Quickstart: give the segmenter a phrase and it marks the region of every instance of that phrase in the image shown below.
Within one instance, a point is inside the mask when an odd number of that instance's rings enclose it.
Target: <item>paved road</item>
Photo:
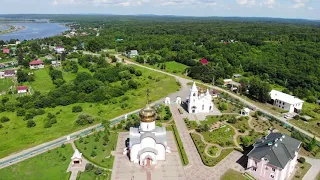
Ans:
[[[306,162],[310,163],[312,165],[308,172],[307,172],[303,178],[303,180],[316,180],[316,176],[317,178],[318,173],[320,173],[320,159],[315,159],[304,156],[303,156],[306,160]]]
[[[184,167],[185,173],[188,180],[216,180],[220,179],[223,174],[230,168],[237,169],[241,169],[240,165],[235,162],[242,156],[242,153],[235,151],[229,154],[226,158],[219,162],[216,166],[212,167],[208,167],[204,165],[192,139],[184,122],[183,119],[178,110],[178,105],[172,104],[170,107],[171,112],[181,139],[186,153],[189,161],[188,165]]]
[[[237,95],[230,92],[229,91],[219,87],[210,85],[205,83],[198,82],[196,83],[201,84],[217,90],[221,92],[227,93],[229,95],[233,98],[237,99],[241,102],[245,104],[250,107],[254,107],[258,110],[269,116],[273,117],[286,124],[291,127],[293,127],[300,132],[312,138],[314,137],[314,135],[292,124],[288,122],[285,118],[277,116],[268,111],[261,108]],[[192,80],[180,77],[176,75],[166,72],[156,69],[151,68],[131,61],[126,60],[124,61],[128,64],[132,64],[141,67],[151,70],[155,71],[172,76],[179,80],[181,82],[185,83],[192,82]],[[114,56],[119,59],[123,59],[118,56],[120,56],[119,54]],[[320,138],[316,136],[316,140],[320,142]]]

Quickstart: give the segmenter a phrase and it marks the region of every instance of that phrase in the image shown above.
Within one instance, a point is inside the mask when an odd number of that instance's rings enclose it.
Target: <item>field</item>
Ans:
[[[320,124],[320,106],[318,105],[305,102],[304,101],[303,108],[303,114],[305,114],[313,118],[307,122],[303,120],[300,119],[300,120],[291,119],[289,122],[309,132],[314,134],[319,137],[320,137],[320,125],[317,124],[318,123]]]
[[[222,176],[222,178],[220,179],[225,180],[236,180],[234,179],[241,180],[246,180],[246,178],[240,173],[234,170],[230,169]]]
[[[99,131],[101,132],[96,132],[95,134],[85,137],[83,137],[80,141],[79,139],[75,141],[75,144],[77,148],[83,155],[87,159],[95,164],[105,168],[112,169],[114,158],[115,157],[111,155],[111,151],[115,150],[117,142],[117,133],[112,132],[110,135],[108,144],[105,147],[103,144],[103,136],[105,135],[103,131]],[[94,157],[92,157],[91,154],[94,151],[98,154]],[[98,141],[95,141],[97,137]]]
[[[67,82],[68,82],[75,79],[76,78],[76,74],[75,73],[67,72],[66,72],[62,70],[64,80]],[[91,73],[88,69],[81,67],[83,66],[78,65],[78,73],[81,72],[87,72]]]
[[[150,97],[151,101],[155,101],[164,97],[169,93],[177,91],[179,88],[174,78],[148,70],[139,68],[135,68],[143,71],[143,75],[137,80],[142,84],[135,90],[130,90],[125,94],[129,99],[125,101],[121,101],[123,97],[116,98],[115,104],[111,103],[106,105],[102,104],[88,103],[82,103],[66,106],[60,106],[53,108],[45,108],[46,113],[50,112],[56,114],[57,122],[51,128],[45,129],[44,126],[44,120],[47,114],[37,116],[33,119],[37,125],[31,129],[26,127],[26,123],[21,116],[16,116],[16,112],[4,112],[0,113],[0,117],[5,116],[10,117],[10,122],[2,123],[3,127],[0,130],[0,158],[4,157],[14,152],[16,152],[26,148],[32,147],[40,144],[66,135],[79,130],[83,129],[88,126],[78,126],[74,123],[79,114],[80,113],[72,113],[72,107],[76,105],[82,106],[84,113],[97,117],[101,117],[104,119],[108,120],[126,113],[142,108],[146,102],[146,90],[151,89]],[[129,105],[125,108],[121,108],[121,104],[125,102]],[[151,75],[153,79],[146,78]],[[100,122],[94,122],[95,125]],[[35,83],[40,85],[37,81]]]
[[[300,163],[299,163],[295,166],[299,168],[296,171],[295,175],[293,176],[292,180],[299,180],[303,179],[304,176],[311,167],[312,166],[308,163],[306,162],[302,164]]]
[[[169,61],[171,62],[167,62],[165,63],[166,67],[166,71],[172,73],[177,73],[181,74],[185,73],[185,71],[189,66],[173,61]]]
[[[35,81],[30,83],[27,82],[23,84],[29,86],[30,89],[31,87],[33,91],[38,91],[42,93],[46,93],[55,88],[55,86],[53,83],[51,78],[49,74],[49,68],[46,68],[42,69],[34,70],[33,72],[35,76]]]
[[[58,179],[62,180],[67,179],[69,174],[66,172],[69,164],[70,163],[70,159],[73,153],[73,150],[70,144],[67,144],[65,148],[58,147],[58,148],[52,150],[31,158],[21,162],[5,168],[0,169],[0,173],[1,175],[0,179],[7,180],[16,180],[20,179],[27,180],[43,179],[50,180],[54,180]]]
[[[109,171],[101,171],[103,172],[99,175],[96,175],[95,173],[97,170],[97,168],[92,169],[94,170],[89,171],[79,172],[77,176],[77,180],[107,180],[111,179],[111,172]]]
[[[9,86],[13,86],[13,82],[11,78],[3,78],[5,79],[0,79],[0,92],[5,91],[6,91],[11,87]]]
[[[235,133],[233,129],[227,125],[222,125],[220,128],[211,132],[201,132],[201,133],[204,137],[205,141],[209,143],[213,143],[218,144],[223,147],[226,146],[226,147],[231,146],[235,145],[234,144],[233,140],[233,136]]]
[[[191,134],[191,136],[195,144],[199,154],[203,162],[206,166],[210,166],[211,167],[216,165],[217,164],[233,151],[233,149],[230,149],[222,150],[220,156],[216,158],[212,158],[206,155],[205,152],[206,144],[204,144],[201,140],[200,136],[196,134]]]

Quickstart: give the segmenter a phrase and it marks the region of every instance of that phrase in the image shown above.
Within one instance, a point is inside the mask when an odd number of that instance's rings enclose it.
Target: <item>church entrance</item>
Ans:
[[[148,158],[146,160],[146,166],[151,166],[151,160],[152,159]]]

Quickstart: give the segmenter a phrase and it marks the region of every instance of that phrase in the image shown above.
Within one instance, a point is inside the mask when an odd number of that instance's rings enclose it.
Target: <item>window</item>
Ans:
[[[271,170],[275,172],[275,168],[271,168],[273,169]]]
[[[202,105],[202,110],[204,110],[204,105]]]
[[[253,167],[252,169],[253,171],[257,171],[257,167]]]
[[[283,101],[283,106],[285,104]]]
[[[274,175],[272,174],[269,176],[272,178],[274,178]]]
[[[193,96],[196,96],[196,93],[194,93]]]

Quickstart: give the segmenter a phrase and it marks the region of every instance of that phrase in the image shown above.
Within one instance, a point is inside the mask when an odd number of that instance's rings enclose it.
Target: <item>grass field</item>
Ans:
[[[35,76],[35,81],[30,83],[26,82],[24,84],[30,87],[31,86],[33,91],[38,91],[42,93],[47,93],[51,90],[55,88],[55,86],[53,83],[51,78],[49,74],[49,68],[47,67],[43,69],[34,70],[33,72]]]
[[[221,180],[236,180],[234,179],[241,180],[247,180],[247,178],[246,178],[240,173],[232,169],[229,169],[221,178]]]
[[[79,172],[77,176],[77,180],[110,180],[111,178],[111,173],[110,171],[106,171],[106,170],[101,173],[100,175],[96,175],[95,172],[97,168],[92,169],[94,170],[89,171]]]
[[[0,92],[5,91],[6,91],[11,87],[9,86],[13,86],[14,85],[12,79],[10,78],[3,78],[5,79],[0,79]]]
[[[112,169],[114,158],[115,157],[111,155],[111,151],[115,150],[117,142],[117,133],[112,132],[110,135],[109,139],[109,143],[105,146],[103,144],[103,139],[104,133],[105,132],[101,131],[100,132],[96,132],[95,134],[82,138],[83,139],[82,143],[79,139],[75,141],[75,144],[78,149],[81,153],[83,153],[84,157],[95,164],[105,168]],[[92,151],[94,151],[98,154],[94,157],[91,156]],[[97,137],[99,141],[95,141]]]
[[[199,135],[195,134],[191,134],[191,136],[195,144],[199,154],[203,162],[206,166],[210,166],[211,167],[216,165],[217,164],[233,151],[233,149],[230,149],[222,150],[220,156],[215,158],[212,158],[206,155],[205,152],[206,144],[205,144],[201,141],[201,137]]]
[[[67,82],[68,82],[75,79],[76,77],[76,73],[66,72],[62,70],[64,80]],[[89,69],[83,68],[82,66],[78,65],[78,73],[81,72],[86,72],[91,73]]]
[[[300,120],[291,119],[289,122],[311,133],[316,135],[316,136],[320,137],[320,126],[317,125],[317,123],[320,123],[320,106],[316,104],[312,104],[310,103],[304,102],[303,107],[303,114],[305,114],[313,118],[307,122],[303,120],[300,119]]]
[[[220,128],[211,132],[201,132],[202,136],[203,135],[206,142],[219,144],[219,145],[223,147],[226,146],[233,146],[234,144],[233,140],[233,136],[235,133],[233,129],[230,126],[226,125],[222,125]]]
[[[173,134],[174,134],[177,145],[179,152],[181,161],[183,166],[185,166],[189,164],[189,163],[185,150],[183,146],[183,144],[177,130],[175,125],[170,126],[172,127]]]
[[[292,180],[302,180],[304,176],[308,171],[311,167],[311,164],[310,164],[306,162],[302,164],[300,163],[298,163],[296,167],[299,168],[296,171],[295,175],[293,176]]]
[[[54,180],[58,179],[63,180],[67,179],[69,174],[66,172],[69,164],[70,163],[70,159],[73,153],[73,150],[70,144],[67,144],[65,148],[58,147],[58,148],[52,150],[31,158],[21,162],[5,168],[0,169],[0,179],[7,180],[33,180],[37,179]],[[61,159],[65,156],[65,160]]]
[[[151,101],[155,101],[164,97],[170,93],[178,90],[179,88],[174,78],[158,73],[146,69],[136,68],[142,70],[143,74],[138,80],[141,84],[136,90],[130,90],[125,94],[129,99],[125,101],[122,101],[122,97],[117,98],[115,104],[111,103],[106,105],[93,103],[84,103],[65,106],[60,106],[53,108],[45,108],[46,114],[37,116],[33,119],[37,125],[31,129],[26,127],[26,123],[23,119],[23,117],[18,117],[15,112],[4,112],[0,113],[0,117],[7,116],[10,118],[10,122],[2,123],[4,127],[0,129],[0,158],[4,157],[14,152],[38,145],[45,142],[61,137],[76,131],[83,129],[88,126],[79,126],[75,125],[75,121],[80,113],[72,113],[72,107],[79,104],[83,109],[83,113],[89,114],[96,117],[101,117],[107,120],[138,109],[143,107],[146,102],[146,90],[151,89],[150,97]],[[57,123],[50,128],[46,129],[44,127],[45,119],[48,112],[56,114]],[[121,104],[128,103],[127,107],[121,109]],[[153,79],[146,78],[149,76],[155,77]],[[93,122],[96,124],[100,122]],[[155,80],[159,78],[159,81]],[[40,83],[36,82],[34,83],[38,84]]]
[[[166,71],[172,73],[177,73],[181,74],[185,73],[185,71],[189,66],[173,61],[169,61],[171,62],[167,62],[165,63],[166,67]]]

